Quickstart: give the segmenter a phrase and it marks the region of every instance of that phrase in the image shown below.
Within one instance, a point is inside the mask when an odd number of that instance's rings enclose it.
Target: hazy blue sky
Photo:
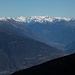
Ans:
[[[7,17],[6,16],[12,17],[23,16],[29,17],[30,16],[47,15],[52,16],[69,17],[75,17],[75,0],[0,0],[0,17],[3,16]]]

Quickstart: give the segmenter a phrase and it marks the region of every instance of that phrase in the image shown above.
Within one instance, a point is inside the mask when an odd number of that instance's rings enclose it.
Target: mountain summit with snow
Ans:
[[[75,20],[75,18],[67,18],[63,17],[65,18],[60,17],[56,17],[46,16],[32,16],[27,18],[22,16],[15,18],[11,18],[14,20],[20,22],[28,22],[26,23],[34,22],[38,22],[42,23],[47,22],[57,22],[58,20],[58,22],[62,20],[65,21]],[[1,17],[0,20],[4,20],[11,19],[10,17]]]

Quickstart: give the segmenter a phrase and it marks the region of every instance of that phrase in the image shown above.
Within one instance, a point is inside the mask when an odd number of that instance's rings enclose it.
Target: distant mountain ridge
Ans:
[[[0,17],[0,20],[3,20],[12,19],[19,22],[24,22],[28,23],[33,22],[38,22],[42,23],[47,22],[58,22],[63,20],[64,21],[71,21],[75,20],[75,18],[70,18],[62,17],[64,18],[60,17],[56,17],[46,16],[32,16],[27,18],[22,16],[16,18],[6,17]]]

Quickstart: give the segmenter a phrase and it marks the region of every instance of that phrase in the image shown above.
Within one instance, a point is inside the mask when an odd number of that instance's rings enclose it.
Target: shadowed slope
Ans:
[[[56,59],[52,60],[42,64],[32,67],[28,69],[22,70],[13,74],[10,75],[75,75],[75,54],[73,54],[68,56],[67,56]]]

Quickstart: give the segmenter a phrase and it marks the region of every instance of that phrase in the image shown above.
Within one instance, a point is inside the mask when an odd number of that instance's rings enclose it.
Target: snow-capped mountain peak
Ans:
[[[22,22],[26,22],[26,18],[22,16],[19,17],[13,19],[16,21]]]
[[[9,17],[0,17],[0,20],[2,20],[6,21],[8,19],[12,19]]]
[[[71,19],[72,18],[67,18],[63,17],[65,18],[59,17],[54,17],[54,18],[59,20],[60,21],[62,20],[66,21],[70,21]]]
[[[65,20],[63,21],[68,21],[73,20],[71,18],[67,18],[63,17],[65,18],[60,17],[56,17],[46,16],[34,16],[27,18],[27,22],[41,22],[39,23],[47,22],[51,22]]]
[[[51,17],[47,16],[33,16],[27,19],[31,21],[30,22],[32,21],[36,22],[40,22],[41,23],[47,21],[52,22],[53,20]]]
[[[58,20],[58,22],[63,20],[66,21],[75,20],[75,18],[71,19],[73,18],[67,18],[63,17],[65,18],[60,17],[56,17],[46,16],[32,16],[27,18],[22,16],[15,18],[11,18],[14,20],[20,22],[24,22],[29,23],[34,22],[38,22],[42,23],[47,22],[57,22]],[[4,20],[11,19],[10,17],[1,17],[0,20]]]

